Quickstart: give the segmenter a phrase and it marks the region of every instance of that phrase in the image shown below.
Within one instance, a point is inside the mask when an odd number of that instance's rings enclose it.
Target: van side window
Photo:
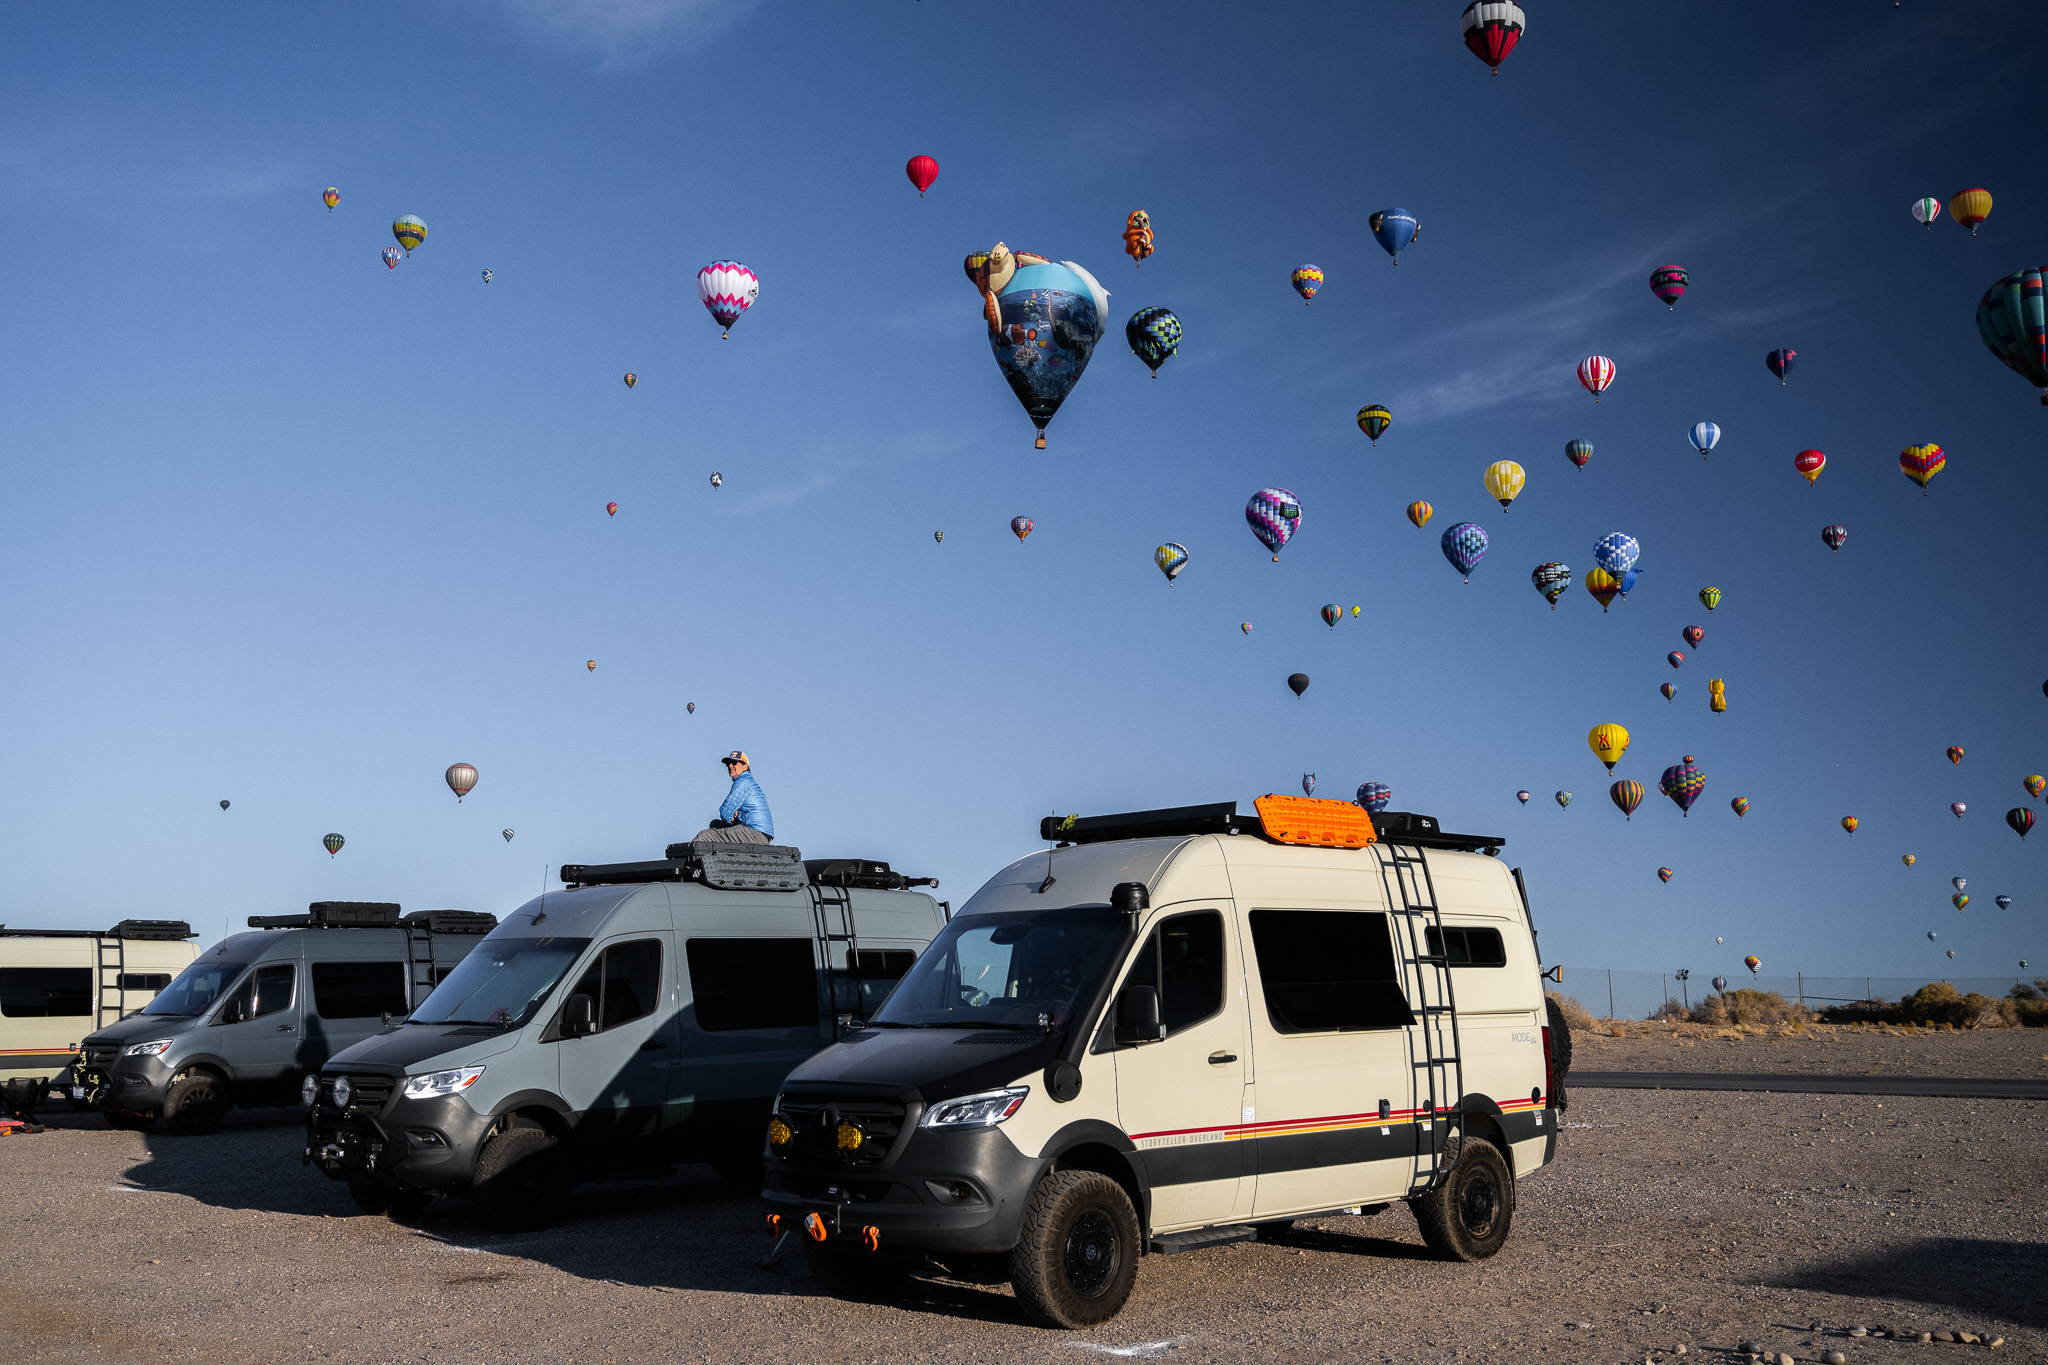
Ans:
[[[87,968],[23,967],[0,967],[0,1015],[11,1017],[33,1017],[84,1016],[91,1014],[92,996],[91,970]]]
[[[707,1031],[784,1028],[814,1026],[818,1021],[817,980],[811,939],[692,939],[686,945],[697,1027]]]
[[[590,966],[571,993],[587,995],[592,1001],[599,1033],[652,1013],[659,1002],[661,945],[658,939],[645,939],[612,945]]]
[[[1254,910],[1247,916],[1271,1025],[1282,1034],[1393,1028],[1414,1024],[1414,1016],[1401,989],[1386,914],[1373,912]]]
[[[130,991],[155,993],[160,992],[170,984],[172,977],[170,973],[121,973],[119,979],[119,989],[124,992]]]
[[[1433,926],[1426,929],[1426,952],[1434,956],[1445,956],[1449,965],[1455,967],[1503,967],[1507,964],[1504,943],[1501,932],[1490,928],[1447,926],[1440,930]]]
[[[316,1013],[327,1020],[376,1017],[385,1013],[402,1014],[407,1011],[404,963],[392,962],[320,962],[310,965]]]
[[[861,981],[895,981],[905,973],[915,960],[916,952],[906,949],[855,949],[852,955],[851,974]]]
[[[1212,910],[1176,915],[1161,921],[1140,948],[1125,985],[1149,985],[1159,992],[1162,1020],[1169,1036],[1217,1014],[1223,1006],[1225,972],[1223,927],[1220,913]]]
[[[291,1005],[295,967],[290,962],[261,966],[236,990],[220,1016],[221,1020],[240,1022],[284,1010]]]

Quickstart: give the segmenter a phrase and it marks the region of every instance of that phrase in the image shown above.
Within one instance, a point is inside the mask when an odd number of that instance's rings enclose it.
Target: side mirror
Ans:
[[[568,998],[563,1011],[561,1030],[564,1037],[580,1037],[592,1035],[597,1031],[594,1003],[588,994],[573,994]]]
[[[224,1025],[243,1022],[246,1017],[244,1003],[241,997],[235,997],[224,1003],[215,1023]]]
[[[1130,985],[1118,996],[1115,1035],[1118,1044],[1142,1044],[1160,1041],[1165,1034],[1157,988],[1147,985]]]

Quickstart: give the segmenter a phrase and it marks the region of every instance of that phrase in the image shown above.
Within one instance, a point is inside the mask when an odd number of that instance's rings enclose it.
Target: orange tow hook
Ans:
[[[828,1232],[825,1222],[817,1212],[805,1214],[803,1225],[806,1232],[814,1241],[821,1243],[826,1240]]]
[[[768,1213],[765,1219],[767,1229],[771,1235],[779,1235],[783,1232],[782,1221],[782,1216],[778,1213]]]
[[[879,1248],[879,1229],[871,1224],[862,1228],[861,1232],[862,1244],[868,1252],[877,1252]]]

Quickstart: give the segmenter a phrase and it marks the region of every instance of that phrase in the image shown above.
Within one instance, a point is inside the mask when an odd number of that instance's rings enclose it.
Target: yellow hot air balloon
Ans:
[[[1425,501],[1417,501],[1410,504],[1407,509],[1408,519],[1419,529],[1425,526],[1433,515],[1433,508],[1431,504]]]
[[[1594,727],[1588,734],[1589,746],[1610,772],[1625,753],[1630,743],[1630,734],[1626,728],[1617,724],[1603,724]]]
[[[1856,816],[1845,816],[1840,821],[1841,827],[1848,833],[1853,835],[1859,826],[1860,822]]]
[[[1715,713],[1721,713],[1726,711],[1727,707],[1724,680],[1717,678],[1712,678],[1708,682],[1711,710]]]
[[[626,372],[623,377],[624,384],[630,389],[634,387],[637,383],[637,373],[633,372]]]
[[[1488,466],[1483,475],[1483,482],[1487,490],[1499,503],[1505,511],[1523,489],[1526,479],[1524,468],[1514,461],[1502,460]]]
[[[1953,219],[1960,225],[1969,228],[1972,237],[1977,235],[1977,226],[1986,219],[1991,211],[1993,202],[1991,194],[1983,188],[1970,188],[1958,192],[1949,199],[1948,209]]]
[[[399,217],[391,224],[394,237],[407,253],[423,243],[428,235],[428,228],[418,216],[407,214]]]
[[[337,187],[329,186],[324,189],[322,199],[330,214],[339,201],[340,195]]]

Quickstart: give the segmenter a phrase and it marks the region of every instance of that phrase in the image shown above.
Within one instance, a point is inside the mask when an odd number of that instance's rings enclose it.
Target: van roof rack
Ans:
[[[497,918],[493,913],[456,909],[425,909],[404,914],[400,921],[403,926],[424,928],[430,933],[453,934],[487,934],[499,924]]]
[[[715,889],[783,891],[798,890],[806,885],[808,877],[799,849],[789,846],[707,842],[669,844],[664,860],[593,865],[565,864],[559,869],[562,882],[571,887],[695,881]]]
[[[365,928],[398,927],[401,906],[397,903],[369,902],[324,901],[310,903],[306,914],[250,916],[247,921],[250,928],[269,929],[361,927]]]
[[[197,937],[196,933],[187,922],[180,920],[156,920],[126,919],[103,931],[68,929],[49,930],[11,929],[0,925],[0,937],[77,937],[137,940],[180,941]]]
[[[805,860],[803,866],[810,881],[813,885],[864,889],[901,890],[919,886],[937,887],[938,879],[926,877],[912,877],[894,871],[887,862],[865,859],[838,858]]]
[[[1238,812],[1234,801],[1182,807],[1095,816],[1044,817],[1040,825],[1040,837],[1050,843],[1075,844],[1206,834],[1265,834],[1258,815]],[[1434,817],[1406,812],[1385,811],[1372,816],[1374,827],[1384,842],[1451,851],[1495,853],[1506,843],[1503,836],[1478,836],[1443,832]]]

